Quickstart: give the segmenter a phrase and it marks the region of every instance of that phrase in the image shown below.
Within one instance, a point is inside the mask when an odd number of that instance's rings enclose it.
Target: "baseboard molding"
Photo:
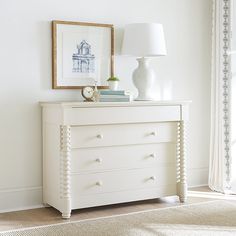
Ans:
[[[208,187],[208,184],[199,184],[201,185],[196,185],[188,186],[188,188],[192,188],[203,187]]]
[[[24,210],[38,208],[44,207],[42,203],[42,187],[40,186],[38,187],[17,188],[11,189],[0,189],[0,213],[7,212]]]
[[[207,186],[208,184],[208,174],[209,172],[208,167],[204,167],[206,168],[191,168],[187,169],[187,177],[188,187],[196,187]]]

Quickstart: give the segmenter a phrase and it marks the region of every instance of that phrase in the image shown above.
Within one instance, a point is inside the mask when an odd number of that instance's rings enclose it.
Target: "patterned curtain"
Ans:
[[[232,0],[231,29],[232,33],[231,48],[231,54],[230,52],[231,58],[231,71],[232,75],[231,84],[231,89],[232,93],[231,98],[231,155],[232,159],[231,170],[232,168],[231,175],[231,191],[235,193],[236,193],[236,0]]]
[[[232,12],[233,0],[213,0],[213,15],[212,19],[213,23],[212,34],[212,69],[211,92],[211,129],[210,152],[209,175],[209,186],[212,190],[224,193],[233,193],[231,169],[232,169],[232,161],[231,148],[232,144],[231,139],[231,82],[232,78],[231,67],[231,42]]]

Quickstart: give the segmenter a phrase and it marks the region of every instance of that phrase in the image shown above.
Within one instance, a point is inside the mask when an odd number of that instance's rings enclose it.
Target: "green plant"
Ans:
[[[119,81],[119,78],[113,76],[109,78],[108,77],[107,81]]]

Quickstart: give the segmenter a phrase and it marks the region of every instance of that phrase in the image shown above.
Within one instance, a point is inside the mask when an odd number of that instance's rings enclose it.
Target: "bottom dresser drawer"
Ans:
[[[150,188],[121,191],[113,193],[114,192],[108,193],[103,193],[94,195],[90,195],[72,196],[72,201],[71,205],[72,209],[79,209],[83,208],[99,206],[113,204],[128,202],[143,200],[158,198],[163,197],[176,195],[177,193],[176,184],[171,184],[173,185],[167,185],[156,188]]]
[[[175,166],[171,166],[167,167],[138,169],[127,170],[108,172],[88,174],[75,174],[71,176],[71,187],[72,197],[78,197],[78,198],[82,195],[87,195],[114,192],[136,189],[151,188],[156,188],[162,186],[174,184],[176,183],[176,173]]]

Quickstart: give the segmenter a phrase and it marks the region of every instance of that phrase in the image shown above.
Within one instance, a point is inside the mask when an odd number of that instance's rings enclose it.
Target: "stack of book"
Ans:
[[[100,97],[99,101],[102,102],[130,102],[132,99],[131,94],[128,92],[124,90],[100,90]]]

